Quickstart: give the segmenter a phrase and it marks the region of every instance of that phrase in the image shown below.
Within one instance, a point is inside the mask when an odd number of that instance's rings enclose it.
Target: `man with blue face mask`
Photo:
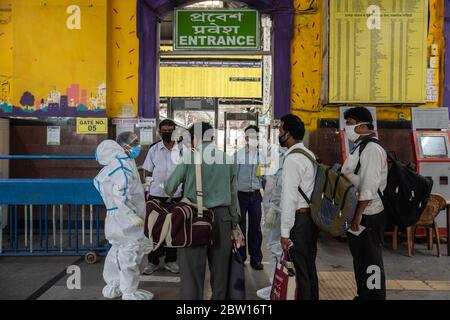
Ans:
[[[140,264],[145,254],[149,253],[152,248],[152,242],[144,236],[144,222],[146,207],[143,188],[134,159],[138,157],[140,152],[139,140],[135,134],[131,132],[120,133],[117,142],[110,140],[104,140],[96,149],[96,159],[103,168],[94,179],[94,186],[101,195],[107,210],[107,216],[105,222],[105,237],[110,242],[111,247],[105,260],[103,275],[106,285],[103,289],[102,293],[105,298],[112,299],[122,297],[123,300],[149,300],[153,298],[153,293],[138,289],[140,273]]]

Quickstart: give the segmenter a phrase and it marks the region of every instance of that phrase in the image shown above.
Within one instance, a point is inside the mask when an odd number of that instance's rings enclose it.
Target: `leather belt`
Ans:
[[[309,208],[300,208],[302,209],[297,209],[296,212],[296,214],[306,214],[311,212],[311,209]]]
[[[242,191],[238,191],[238,193],[250,195],[257,194],[261,192],[258,190],[254,190],[256,191],[246,192]]]

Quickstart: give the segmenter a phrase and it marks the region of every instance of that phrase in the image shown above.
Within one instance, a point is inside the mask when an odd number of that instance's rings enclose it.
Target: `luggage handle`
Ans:
[[[288,273],[289,276],[291,277],[296,275],[296,272],[294,264],[290,254],[289,250],[283,250],[282,257],[281,255],[280,263],[283,267],[287,269]]]
[[[196,151],[194,151],[195,159],[195,171],[196,189],[197,201],[198,213],[198,217],[201,218],[203,217],[203,198],[202,183],[201,162],[201,156],[200,152]]]

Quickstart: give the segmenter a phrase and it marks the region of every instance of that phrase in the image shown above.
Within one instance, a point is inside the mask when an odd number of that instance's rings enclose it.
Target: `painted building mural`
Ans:
[[[43,117],[72,117],[76,116],[97,117],[106,117],[106,85],[107,11],[106,0],[87,1],[51,0],[44,2],[36,0],[20,0],[8,1],[2,0],[1,5],[5,8],[11,8],[8,12],[10,25],[9,34],[13,50],[9,80],[3,78],[0,99],[0,116]]]

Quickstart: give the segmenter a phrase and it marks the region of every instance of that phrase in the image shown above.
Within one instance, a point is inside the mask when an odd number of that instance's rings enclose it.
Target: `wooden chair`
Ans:
[[[406,231],[407,235],[408,255],[410,257],[414,255],[414,241],[417,227],[423,227],[427,229],[428,250],[433,250],[433,239],[436,238],[437,256],[439,257],[441,256],[440,249],[440,242],[439,233],[435,219],[436,217],[441,211],[446,209],[446,202],[445,198],[438,194],[431,193],[427,206],[421,215],[419,221],[414,225],[407,227]],[[394,228],[392,242],[393,250],[396,251],[397,249],[398,242],[397,238],[398,234],[398,228],[396,225]]]

